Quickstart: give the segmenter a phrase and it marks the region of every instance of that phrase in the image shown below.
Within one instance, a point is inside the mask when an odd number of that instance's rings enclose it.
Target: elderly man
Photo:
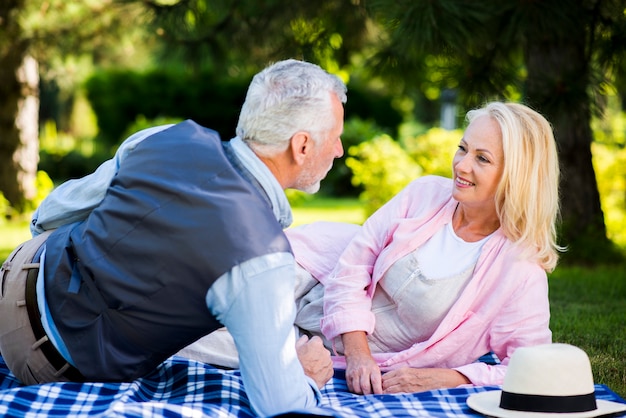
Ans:
[[[221,326],[226,326],[234,337],[240,356],[241,374],[254,411],[264,416],[318,405],[319,389],[332,377],[331,357],[318,338],[297,340],[293,327],[295,262],[283,229],[291,223],[291,209],[283,191],[287,187],[314,193],[335,159],[343,155],[341,140],[346,87],[338,78],[309,63],[289,59],[269,66],[253,78],[240,114],[235,138],[223,143],[215,132],[190,121],[147,129],[127,138],[112,160],[105,162],[92,175],[66,182],[53,191],[34,214],[31,229],[35,237],[15,250],[2,266],[2,293],[0,299],[0,349],[9,368],[25,385],[56,381],[129,381],[143,376],[180,349]]]

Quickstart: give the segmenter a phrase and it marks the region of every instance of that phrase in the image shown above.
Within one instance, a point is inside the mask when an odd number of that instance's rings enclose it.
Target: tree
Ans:
[[[34,198],[36,192],[35,187],[38,153],[38,83],[39,79],[36,61],[28,54],[29,42],[21,37],[22,29],[16,17],[25,0],[8,0],[0,3],[0,75],[0,96],[2,100],[0,104],[0,191],[14,208],[19,211],[25,209],[28,199]]]
[[[136,59],[137,55],[134,46],[128,42],[130,36],[136,34],[144,9],[137,5],[117,4],[110,0],[2,0],[0,4],[0,135],[0,191],[18,213],[29,208],[29,203],[36,195],[36,175],[38,159],[39,107],[39,87],[40,75],[46,79],[54,79],[60,83],[65,82],[75,88],[80,79],[76,72],[76,65],[72,65],[72,72],[63,77],[64,59],[88,56],[91,63],[104,64]]]
[[[473,107],[489,98],[517,100],[521,94],[521,100],[544,114],[553,125],[558,145],[562,174],[561,192],[562,212],[562,243],[570,247],[570,257],[601,258],[613,247],[607,237],[591,156],[592,131],[591,124],[592,112],[601,110],[602,88],[623,83],[623,64],[626,53],[622,46],[626,31],[625,1],[621,0],[545,0],[540,2],[508,0],[488,2],[477,2],[470,0],[443,0],[434,2],[371,0],[373,14],[389,29],[388,41],[375,58],[380,72],[400,74],[410,68],[412,74],[421,74],[409,88],[437,87],[458,89],[465,108]],[[427,76],[433,74],[433,68],[438,69],[435,83]]]
[[[174,58],[197,67],[209,66],[226,74],[253,74],[269,62],[288,57],[298,58],[317,63],[331,71],[338,71],[350,61],[352,51],[361,49],[367,34],[367,18],[366,11],[361,1],[328,0],[321,2],[269,0],[140,0],[149,11],[156,29],[165,42],[173,46],[162,50],[168,59]],[[132,2],[138,0],[117,0],[124,2]]]

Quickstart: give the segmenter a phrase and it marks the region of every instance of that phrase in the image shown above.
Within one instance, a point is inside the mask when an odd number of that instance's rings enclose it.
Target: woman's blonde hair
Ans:
[[[555,268],[558,260],[558,251],[564,250],[556,242],[556,224],[559,214],[559,178],[560,172],[556,145],[551,125],[542,115],[522,104],[512,103],[492,102],[479,109],[469,111],[466,118],[470,122],[480,116],[488,115],[497,122],[501,129],[504,159],[504,170],[496,192],[496,209],[505,235],[519,246],[523,256],[534,258],[548,273]]]

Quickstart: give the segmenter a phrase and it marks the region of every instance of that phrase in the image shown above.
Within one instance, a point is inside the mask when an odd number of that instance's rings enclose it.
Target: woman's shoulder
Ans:
[[[437,175],[427,175],[417,178],[410,183],[409,186],[418,187],[447,187],[452,185],[452,179],[450,178]]]
[[[547,273],[533,255],[533,251],[529,249],[525,251],[516,243],[507,238],[501,230],[497,232],[487,245],[500,245],[501,247],[497,254],[497,259],[501,263],[506,266],[507,270],[514,275],[528,279],[540,279],[542,280],[547,278]]]
[[[403,198],[407,206],[416,209],[421,209],[437,207],[444,205],[452,200],[452,179],[433,175],[428,175],[416,179],[409,183],[402,192]]]

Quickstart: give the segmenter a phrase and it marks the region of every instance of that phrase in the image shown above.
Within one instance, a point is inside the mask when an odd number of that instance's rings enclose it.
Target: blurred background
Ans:
[[[571,249],[564,258],[583,263],[620,261],[626,242],[626,130],[623,95],[626,90],[626,2],[622,0],[545,0],[541,1],[405,0],[3,0],[0,4],[0,210],[0,223],[27,216],[56,183],[85,175],[112,156],[120,142],[132,132],[153,125],[191,119],[218,131],[225,141],[233,136],[239,110],[252,75],[273,61],[291,57],[311,61],[340,76],[349,85],[344,142],[346,156],[335,165],[317,198],[358,199],[367,216],[415,177],[433,173],[449,176],[452,156],[463,130],[465,111],[494,99],[523,102],[544,114],[555,128],[562,168],[560,241]],[[312,197],[289,193],[295,207]]]

